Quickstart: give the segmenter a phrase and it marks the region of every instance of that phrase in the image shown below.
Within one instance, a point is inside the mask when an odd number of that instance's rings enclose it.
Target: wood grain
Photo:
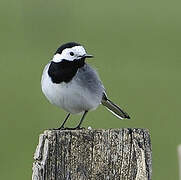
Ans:
[[[39,143],[34,155],[33,172],[32,179],[35,180],[115,180],[151,180],[152,168],[151,148],[150,137],[148,130],[142,129],[133,129],[123,128],[125,129],[91,130],[62,130],[58,131],[54,130],[48,130],[39,136]]]

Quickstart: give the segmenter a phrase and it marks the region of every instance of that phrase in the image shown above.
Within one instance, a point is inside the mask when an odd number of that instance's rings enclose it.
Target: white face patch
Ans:
[[[75,46],[71,48],[67,48],[63,50],[61,54],[55,54],[52,60],[52,61],[56,62],[60,62],[64,59],[65,60],[72,61],[78,59],[82,58],[80,57],[86,54],[86,52],[83,46]]]

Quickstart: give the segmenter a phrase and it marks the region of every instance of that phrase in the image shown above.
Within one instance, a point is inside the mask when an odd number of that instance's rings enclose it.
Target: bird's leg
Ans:
[[[85,111],[79,123],[75,128],[76,129],[81,129],[81,127],[80,127],[85,117],[88,112],[89,111]]]
[[[78,125],[74,128],[63,128],[66,130],[79,130],[83,128],[80,127],[88,111],[85,111],[82,117],[81,118],[81,119]]]
[[[53,129],[53,130],[57,130],[66,129],[65,127],[64,129],[64,126],[70,115],[70,113],[68,113],[66,117],[60,127],[58,128]]]

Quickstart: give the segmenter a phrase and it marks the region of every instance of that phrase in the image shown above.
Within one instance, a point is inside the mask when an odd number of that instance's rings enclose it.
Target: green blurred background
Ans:
[[[41,91],[40,84],[41,74],[44,66],[51,58],[57,47],[63,43],[70,41],[80,42],[86,47],[87,51],[96,57],[89,63],[94,67],[96,67],[111,99],[123,107],[132,117],[132,121],[121,121],[114,116],[101,106],[96,111],[89,113],[84,123],[85,127],[90,126],[94,128],[114,128],[131,127],[148,128],[151,134],[153,153],[153,180],[160,180],[178,179],[177,146],[181,141],[181,134],[180,129],[181,123],[180,116],[181,100],[180,96],[181,88],[181,65],[180,61],[181,55],[181,1],[156,0],[152,1],[139,0],[135,1],[124,1],[116,0],[112,1],[82,0],[33,0],[29,1],[25,0],[0,0],[0,74],[1,128],[0,135],[1,139],[0,158],[0,179],[12,180],[10,179],[22,180],[31,179],[33,156],[38,141],[38,137],[45,129],[58,127],[65,116],[65,112],[53,106],[46,100]],[[75,126],[80,117],[75,115],[69,122],[68,126]]]

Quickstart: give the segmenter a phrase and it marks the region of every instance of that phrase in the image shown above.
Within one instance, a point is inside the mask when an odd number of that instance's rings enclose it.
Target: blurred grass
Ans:
[[[20,0],[14,1],[6,0],[1,0],[0,5],[0,46],[1,50],[0,57],[0,92],[1,106],[0,110],[1,118],[1,129],[0,133],[1,139],[0,157],[1,161],[0,170],[1,168],[0,179],[31,179],[32,158],[38,139],[38,135],[44,130],[48,128],[58,127],[66,113],[49,104],[41,93],[40,84],[41,73],[44,66],[51,58],[57,47],[64,42],[75,41],[82,43],[86,48],[89,53],[95,55],[95,59],[89,62],[94,67],[96,67],[105,86],[108,94],[116,103],[121,105],[132,117],[132,121],[120,121],[102,107],[100,107],[95,111],[88,114],[83,126],[90,126],[94,128],[112,128],[131,127],[148,128],[151,132],[153,151],[153,179],[178,179],[178,173],[176,147],[181,142],[180,137],[180,114],[181,100],[180,96],[181,88],[180,80],[181,37],[181,13],[180,8],[181,2],[176,0],[172,1],[146,1],[142,0],[134,1],[88,1],[78,0],[62,1],[38,0],[26,1]],[[72,119],[78,120],[79,116],[74,116],[69,123],[71,127],[77,122]]]

